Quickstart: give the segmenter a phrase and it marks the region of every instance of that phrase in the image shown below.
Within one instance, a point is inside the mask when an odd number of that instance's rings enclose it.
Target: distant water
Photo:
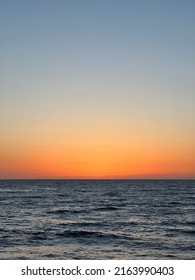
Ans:
[[[81,180],[0,180],[0,259],[195,259],[195,180],[188,180]]]

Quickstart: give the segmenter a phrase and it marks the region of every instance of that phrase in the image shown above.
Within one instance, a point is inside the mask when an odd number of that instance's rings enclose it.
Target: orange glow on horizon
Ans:
[[[84,130],[80,129],[70,130],[60,134],[51,133],[49,129],[45,130],[41,127],[37,129],[37,133],[21,135],[16,135],[4,142],[3,147],[0,151],[0,178],[74,178],[102,179],[133,178],[195,178],[195,149],[193,140],[189,139],[185,142],[181,137],[176,140],[164,136],[162,130],[155,129],[155,134],[150,134],[146,129],[138,130],[138,128],[132,126],[130,131],[126,131],[125,125],[121,124],[116,132],[113,127],[101,127],[91,125]]]
[[[1,178],[65,178],[80,179],[84,178],[93,179],[139,178],[189,178],[194,178],[195,170],[194,171],[195,162],[193,158],[185,154],[178,154],[173,151],[156,150],[160,147],[148,147],[143,148],[133,146],[132,150],[125,145],[117,149],[117,144],[111,143],[110,145],[98,146],[94,147],[94,145],[83,145],[75,147],[70,150],[63,149],[62,147],[58,149],[52,149],[46,152],[42,150],[32,151],[14,152],[8,155],[5,151],[1,157],[4,160],[0,162]]]

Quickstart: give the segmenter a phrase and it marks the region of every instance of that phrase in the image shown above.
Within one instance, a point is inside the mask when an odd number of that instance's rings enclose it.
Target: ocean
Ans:
[[[176,259],[195,259],[195,180],[0,180],[0,259],[31,259],[35,260],[82,259],[127,259],[131,260]]]

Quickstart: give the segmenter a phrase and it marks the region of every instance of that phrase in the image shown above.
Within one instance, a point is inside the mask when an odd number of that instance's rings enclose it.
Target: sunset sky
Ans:
[[[40,0],[0,0],[0,174],[0,178],[195,178],[195,12],[195,0]]]

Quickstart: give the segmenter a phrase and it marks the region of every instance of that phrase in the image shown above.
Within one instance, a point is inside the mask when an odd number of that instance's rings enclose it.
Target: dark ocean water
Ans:
[[[149,259],[195,259],[195,181],[184,180],[76,180],[3,180],[0,183],[0,259]]]

